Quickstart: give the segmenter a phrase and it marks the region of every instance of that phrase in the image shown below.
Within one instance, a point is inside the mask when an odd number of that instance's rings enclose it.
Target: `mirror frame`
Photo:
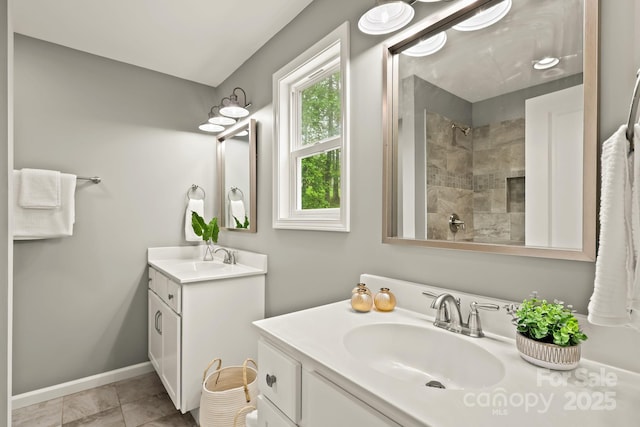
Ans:
[[[398,178],[396,172],[398,123],[393,119],[398,116],[398,81],[393,77],[398,75],[398,61],[394,60],[394,56],[417,40],[426,36],[433,35],[473,15],[478,8],[486,8],[495,5],[501,0],[461,0],[427,17],[390,40],[383,47],[383,97],[382,101],[383,121],[383,243],[421,246],[448,249],[453,249],[512,255],[583,261],[595,261],[597,228],[598,143],[599,117],[598,105],[599,21],[599,0],[584,0],[583,69],[584,98],[583,157],[583,248],[579,250],[504,245],[487,243],[405,239],[397,236],[397,207],[394,197],[397,193]]]
[[[218,215],[220,228],[229,231],[257,233],[257,173],[256,169],[257,165],[257,121],[252,118],[248,118],[237,123],[216,136],[217,152],[217,175],[218,181],[219,203]],[[245,229],[230,227],[226,224],[226,209],[225,172],[225,141],[232,138],[245,128],[248,130],[249,150],[249,198],[250,208],[248,213],[249,223],[249,228]]]

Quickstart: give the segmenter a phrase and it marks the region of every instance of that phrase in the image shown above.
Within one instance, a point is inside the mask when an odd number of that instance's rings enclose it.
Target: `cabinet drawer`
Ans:
[[[153,268],[149,268],[150,287],[162,300],[166,302],[167,286],[168,278],[161,273]]]
[[[176,313],[181,314],[181,286],[177,283],[167,279],[166,286],[167,291],[166,298],[166,302]]]
[[[295,427],[295,425],[270,402],[264,396],[260,395],[257,402],[258,416],[258,427]]]
[[[155,269],[154,269],[150,267],[148,269],[148,288],[154,292],[156,292],[156,279],[155,277],[157,273]]]
[[[171,307],[176,313],[181,314],[181,285],[173,281],[152,267],[149,267],[149,288],[159,296],[161,300]]]
[[[301,372],[301,364],[266,342],[261,339],[258,344],[259,380],[259,387],[262,394],[267,398],[295,423],[298,423],[300,419]]]

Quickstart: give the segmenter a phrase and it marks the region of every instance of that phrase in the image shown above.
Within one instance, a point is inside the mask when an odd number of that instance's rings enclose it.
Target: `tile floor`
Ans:
[[[14,410],[12,416],[12,427],[78,427],[82,426],[99,427],[194,427],[196,423],[190,414],[182,414],[176,410],[156,373],[152,372],[144,375],[51,400],[30,406]]]

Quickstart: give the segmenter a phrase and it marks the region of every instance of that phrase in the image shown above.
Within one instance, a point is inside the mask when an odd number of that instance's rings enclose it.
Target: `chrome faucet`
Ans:
[[[460,308],[460,300],[453,297],[451,294],[443,293],[436,297],[432,303],[430,308],[435,308],[437,311],[436,319],[434,325],[454,332],[461,333],[462,331],[462,322]]]
[[[438,295],[434,293],[425,291],[423,295],[435,298],[430,307],[437,310],[434,326],[465,335],[478,338],[484,336],[481,325],[478,309],[492,310],[496,311],[500,309],[499,305],[487,303],[483,304],[474,301],[469,304],[471,308],[467,322],[463,324],[460,308],[460,299],[452,296],[451,294],[445,293]]]
[[[214,253],[216,253],[219,251],[223,251],[225,254],[223,261],[223,263],[228,264],[236,264],[235,254],[234,252],[222,247],[220,247],[216,249],[215,248]]]

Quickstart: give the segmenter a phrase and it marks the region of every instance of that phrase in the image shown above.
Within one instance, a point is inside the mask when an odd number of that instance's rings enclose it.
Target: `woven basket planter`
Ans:
[[[564,347],[553,344],[544,343],[530,339],[519,333],[516,333],[516,345],[521,357],[528,362],[541,367],[556,370],[570,370],[577,367],[581,356],[580,345]]]

